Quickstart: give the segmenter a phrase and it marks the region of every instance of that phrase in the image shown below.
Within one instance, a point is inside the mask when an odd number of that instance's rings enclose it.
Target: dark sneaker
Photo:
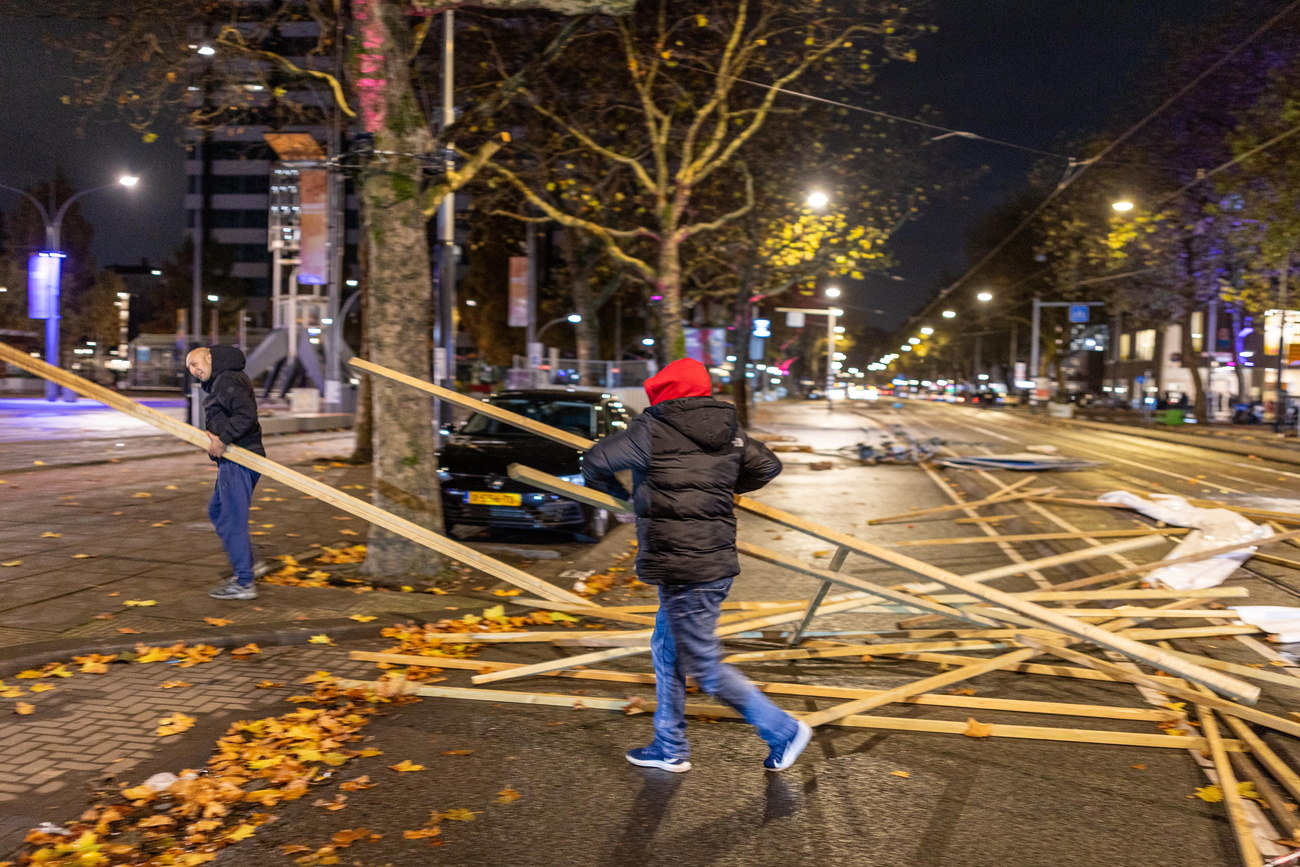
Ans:
[[[255,585],[251,584],[245,585],[234,579],[230,579],[220,586],[209,592],[209,596],[215,599],[226,600],[253,600],[259,597]]]
[[[772,746],[769,755],[763,764],[766,769],[772,771],[781,771],[792,765],[810,742],[812,735],[812,729],[804,722],[800,720],[797,724],[797,730],[790,740],[778,745]]]
[[[629,750],[625,755],[628,761],[634,765],[641,767],[650,767],[674,773],[683,773],[689,771],[692,766],[688,760],[668,757],[657,746],[653,744],[646,747]]]

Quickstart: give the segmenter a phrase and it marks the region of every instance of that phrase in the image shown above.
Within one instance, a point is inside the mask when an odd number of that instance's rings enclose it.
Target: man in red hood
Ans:
[[[691,768],[684,716],[686,677],[694,677],[701,688],[739,711],[771,748],[763,766],[776,772],[790,766],[810,741],[811,729],[776,706],[737,671],[721,662],[722,645],[714,633],[721,606],[739,569],[733,495],[758,489],[780,474],[781,463],[764,445],[749,438],[738,425],[734,405],[713,399],[709,371],[698,361],[681,358],[644,384],[652,406],[625,430],[601,440],[584,456],[583,473],[587,486],[623,498],[630,498],[615,473],[631,470],[638,539],[637,573],[642,582],[659,586],[660,604],[650,645],[656,680],[655,740],[647,747],[630,750],[625,757],[635,765],[682,773]]]

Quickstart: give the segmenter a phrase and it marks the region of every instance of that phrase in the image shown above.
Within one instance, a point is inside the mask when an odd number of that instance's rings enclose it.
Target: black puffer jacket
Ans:
[[[629,497],[614,473],[632,471],[639,546],[637,562],[638,579],[649,584],[683,584],[702,583],[735,576],[739,573],[733,495],[758,489],[776,477],[783,467],[772,452],[739,429],[734,406],[708,397],[690,397],[662,402],[635,419],[627,430],[604,439],[585,454],[582,474],[590,487],[621,498]]]
[[[236,347],[227,345],[211,346],[212,370],[210,377],[200,385],[206,394],[204,401],[205,427],[224,443],[241,447],[260,455],[265,455],[253,386],[249,377],[244,373],[245,361],[244,353]]]

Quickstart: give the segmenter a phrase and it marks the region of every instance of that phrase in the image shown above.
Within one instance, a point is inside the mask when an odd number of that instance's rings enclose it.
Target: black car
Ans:
[[[476,414],[452,434],[442,452],[439,472],[445,521],[448,531],[456,524],[509,528],[546,529],[573,532],[580,541],[596,542],[607,532],[610,513],[510,480],[506,468],[517,462],[577,484],[583,484],[579,452],[570,447],[541,437],[481,414]],[[631,416],[618,399],[598,392],[560,389],[505,391],[486,399],[490,404],[593,440],[627,429]]]

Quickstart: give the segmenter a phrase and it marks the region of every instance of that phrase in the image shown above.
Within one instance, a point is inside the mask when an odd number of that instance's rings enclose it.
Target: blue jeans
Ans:
[[[235,462],[223,459],[218,461],[217,476],[208,510],[209,517],[224,547],[233,568],[235,578],[242,584],[251,585],[254,580],[254,555],[248,526],[252,493],[261,475]]]
[[[721,641],[713,635],[721,607],[734,579],[728,578],[700,584],[660,586],[660,604],[651,640],[651,654],[656,678],[655,743],[667,757],[687,758],[691,749],[685,735],[684,709],[687,677],[693,677],[702,690],[733,708],[755,727],[759,736],[771,746],[782,744],[795,735],[795,719],[776,706],[736,669],[721,662]]]

